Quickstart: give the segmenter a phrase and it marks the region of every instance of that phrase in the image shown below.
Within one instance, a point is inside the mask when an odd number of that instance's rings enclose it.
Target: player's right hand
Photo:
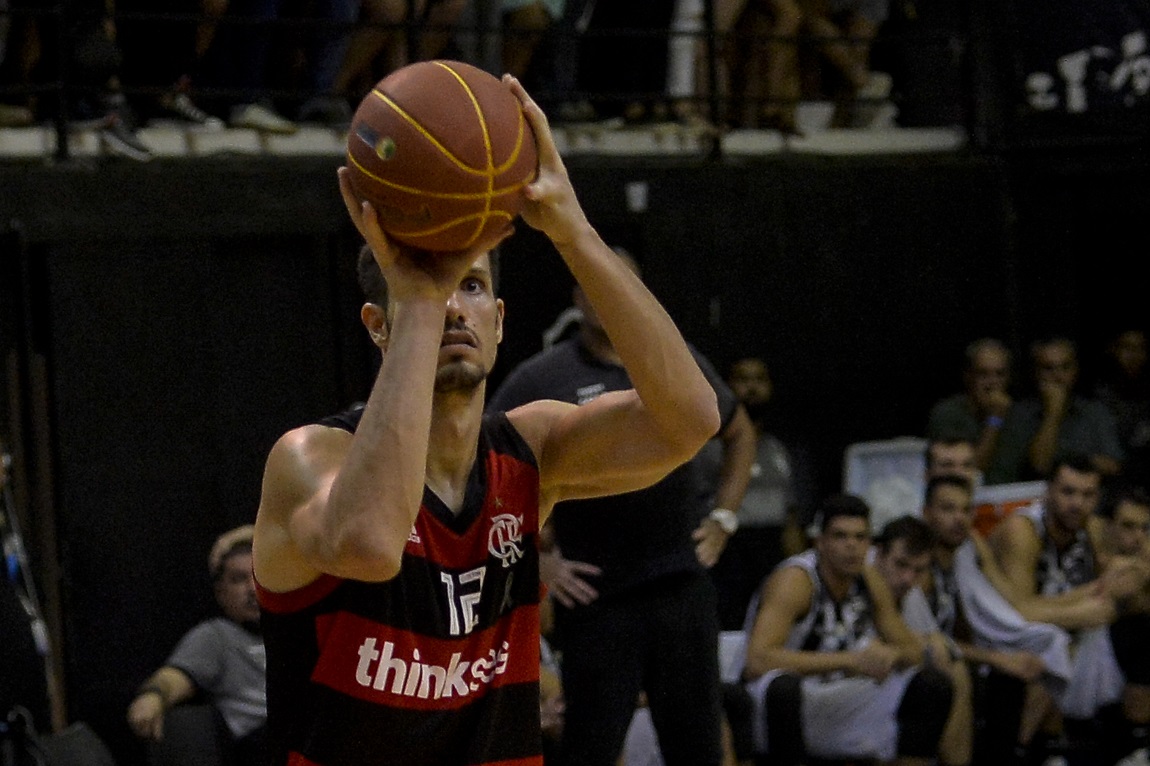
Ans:
[[[152,692],[145,692],[135,697],[128,710],[128,723],[133,732],[141,738],[158,741],[163,738],[164,706],[163,701],[158,693]]]
[[[881,682],[892,672],[899,653],[892,647],[877,639],[876,638],[854,653],[853,667],[855,674],[869,677]]]

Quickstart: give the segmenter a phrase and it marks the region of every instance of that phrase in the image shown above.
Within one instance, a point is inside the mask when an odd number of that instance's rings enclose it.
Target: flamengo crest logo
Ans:
[[[489,532],[488,547],[490,553],[501,560],[503,568],[507,568],[518,561],[523,555],[521,525],[521,518],[508,514],[499,514],[492,519],[492,526]]]

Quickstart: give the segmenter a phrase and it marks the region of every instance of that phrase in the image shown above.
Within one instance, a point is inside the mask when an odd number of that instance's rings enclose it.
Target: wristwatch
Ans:
[[[709,513],[709,518],[715,521],[727,535],[731,535],[738,529],[739,523],[736,514],[728,508],[715,508]]]

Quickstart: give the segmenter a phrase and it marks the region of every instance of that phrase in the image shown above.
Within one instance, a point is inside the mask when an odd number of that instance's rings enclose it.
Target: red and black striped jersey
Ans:
[[[273,766],[352,766],[362,764],[417,766],[538,766],[542,763],[539,712],[539,614],[540,586],[537,551],[539,476],[532,452],[503,414],[484,418],[478,453],[460,515],[455,515],[425,486],[423,502],[407,541],[400,573],[387,583],[367,583],[325,575],[301,589],[281,594],[258,588],[268,665],[268,752]],[[354,431],[359,410],[324,422]]]

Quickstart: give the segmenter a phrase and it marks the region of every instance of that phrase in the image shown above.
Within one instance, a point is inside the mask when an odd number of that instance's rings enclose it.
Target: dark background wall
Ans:
[[[223,160],[131,166],[0,167],[0,220],[11,222],[0,255],[6,400],[12,421],[27,420],[35,400],[45,404],[48,461],[32,478],[50,482],[51,493],[34,502],[33,512],[52,516],[60,560],[58,591],[70,717],[90,721],[127,760],[139,755],[122,721],[131,693],[189,626],[212,610],[204,556],[216,533],[254,517],[264,456],[279,434],[364,396],[374,371],[375,357],[358,324],[352,265],[357,244],[336,193],[333,160]],[[812,447],[822,492],[837,489],[843,447],[854,441],[920,433],[930,402],[957,389],[961,347],[983,333],[1001,336],[1019,350],[1034,335],[1056,328],[1094,344],[1117,318],[1143,318],[1142,229],[1150,188],[1139,148],[1054,160],[1039,153],[1010,158],[971,154],[826,158],[793,156],[715,162],[570,159],[572,176],[592,219],[608,239],[637,253],[649,284],[692,341],[721,367],[744,353],[765,354],[776,376],[779,426]],[[505,246],[502,294],[508,305],[507,334],[492,381],[539,348],[541,332],[568,303],[571,283],[556,254],[537,233],[523,229]],[[646,184],[647,209],[629,211],[625,191],[628,184]]]

